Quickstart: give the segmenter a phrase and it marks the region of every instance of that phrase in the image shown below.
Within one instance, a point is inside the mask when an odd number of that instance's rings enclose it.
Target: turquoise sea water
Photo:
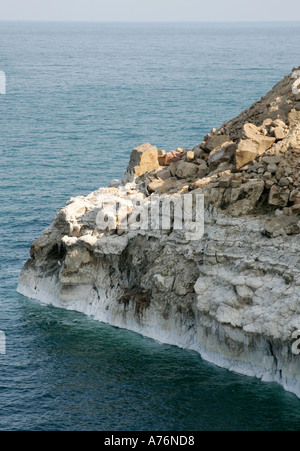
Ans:
[[[0,430],[174,430],[300,430],[300,404],[298,399],[275,384],[267,384],[254,379],[233,374],[204,362],[198,354],[163,345],[130,332],[103,325],[79,314],[42,306],[15,293],[18,275],[27,258],[30,245],[51,222],[54,214],[71,196],[86,194],[124,174],[132,147],[149,141],[160,148],[195,147],[212,127],[219,126],[261,97],[299,62],[300,24],[96,24],[0,23],[0,69],[7,74],[7,94],[0,96],[0,328],[6,332],[8,352],[0,357]]]

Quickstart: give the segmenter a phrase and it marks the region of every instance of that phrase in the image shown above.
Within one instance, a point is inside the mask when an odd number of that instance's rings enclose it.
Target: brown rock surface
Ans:
[[[167,167],[158,167],[157,149],[150,144],[144,144],[133,151],[129,168],[137,176],[145,175],[145,187],[149,193],[173,193],[189,186],[189,190],[199,190],[206,195],[206,204],[211,204],[232,216],[241,216],[251,213],[274,214],[276,210],[289,216],[298,216],[300,212],[299,204],[300,194],[300,105],[292,91],[294,80],[291,74],[279,83],[264,97],[238,116],[225,124],[219,129],[215,128],[203,138],[202,142],[192,150],[181,148],[160,154],[160,163]]]
[[[157,148],[149,143],[146,143],[134,149],[131,155],[130,162],[127,171],[128,173],[133,172],[138,177],[142,176],[146,173],[151,171],[159,167],[158,156],[158,152]]]

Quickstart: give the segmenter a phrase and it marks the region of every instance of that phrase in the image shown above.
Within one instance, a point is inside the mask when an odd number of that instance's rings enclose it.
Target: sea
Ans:
[[[300,431],[300,401],[277,384],[235,374],[205,362],[199,354],[156,342],[134,333],[102,324],[81,314],[45,306],[16,293],[18,276],[29,255],[30,245],[52,221],[55,212],[74,196],[85,195],[124,175],[132,148],[147,142],[165,150],[196,147],[213,127],[218,127],[258,100],[299,63],[300,23],[78,23],[0,22],[0,69],[6,73],[6,95],[0,95],[0,328],[6,338],[6,353],[0,356],[0,431]]]

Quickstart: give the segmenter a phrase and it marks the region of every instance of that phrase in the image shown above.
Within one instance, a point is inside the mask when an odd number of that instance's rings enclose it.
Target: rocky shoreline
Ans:
[[[18,291],[28,297],[63,308],[79,311],[115,326],[129,329],[160,341],[198,351],[206,359],[225,368],[269,381],[276,381],[300,398],[300,357],[292,353],[292,333],[300,327],[300,242],[300,98],[293,91],[295,80],[291,73],[262,99],[236,118],[208,134],[200,144],[191,150],[181,148],[167,152],[147,143],[133,150],[129,165],[122,181],[113,181],[110,187],[97,190],[86,197],[74,198],[56,214],[53,223],[31,247],[31,256],[20,275]],[[168,230],[149,230],[145,227],[136,227],[137,217],[141,218],[153,195],[168,197],[180,194],[178,202],[190,193],[205,196],[205,233],[201,240],[188,240],[183,232],[172,227]],[[103,227],[109,221],[103,207],[107,198],[113,199],[121,212],[123,204],[127,206],[123,217],[118,216],[112,227]],[[172,220],[176,215],[176,200]],[[125,216],[127,228],[122,227]]]

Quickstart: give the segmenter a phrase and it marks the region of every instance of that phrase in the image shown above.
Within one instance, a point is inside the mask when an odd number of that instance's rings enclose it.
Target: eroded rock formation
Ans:
[[[18,290],[25,295],[59,307],[80,311],[113,325],[130,329],[161,341],[196,350],[207,359],[229,369],[281,383],[284,387],[300,396],[300,357],[292,353],[292,333],[300,327],[300,173],[300,104],[298,96],[293,93],[294,78],[290,74],[261,100],[219,129],[213,129],[194,150],[180,148],[170,152],[160,150],[148,143],[134,150],[123,181],[114,181],[109,188],[102,188],[86,197],[74,198],[56,214],[53,223],[31,247],[31,256],[21,273]],[[188,240],[180,230],[146,229],[148,219],[143,216],[153,194],[170,195],[204,194],[205,204],[205,236],[198,240]],[[113,200],[118,212],[104,209]],[[176,213],[176,198],[173,208]]]

